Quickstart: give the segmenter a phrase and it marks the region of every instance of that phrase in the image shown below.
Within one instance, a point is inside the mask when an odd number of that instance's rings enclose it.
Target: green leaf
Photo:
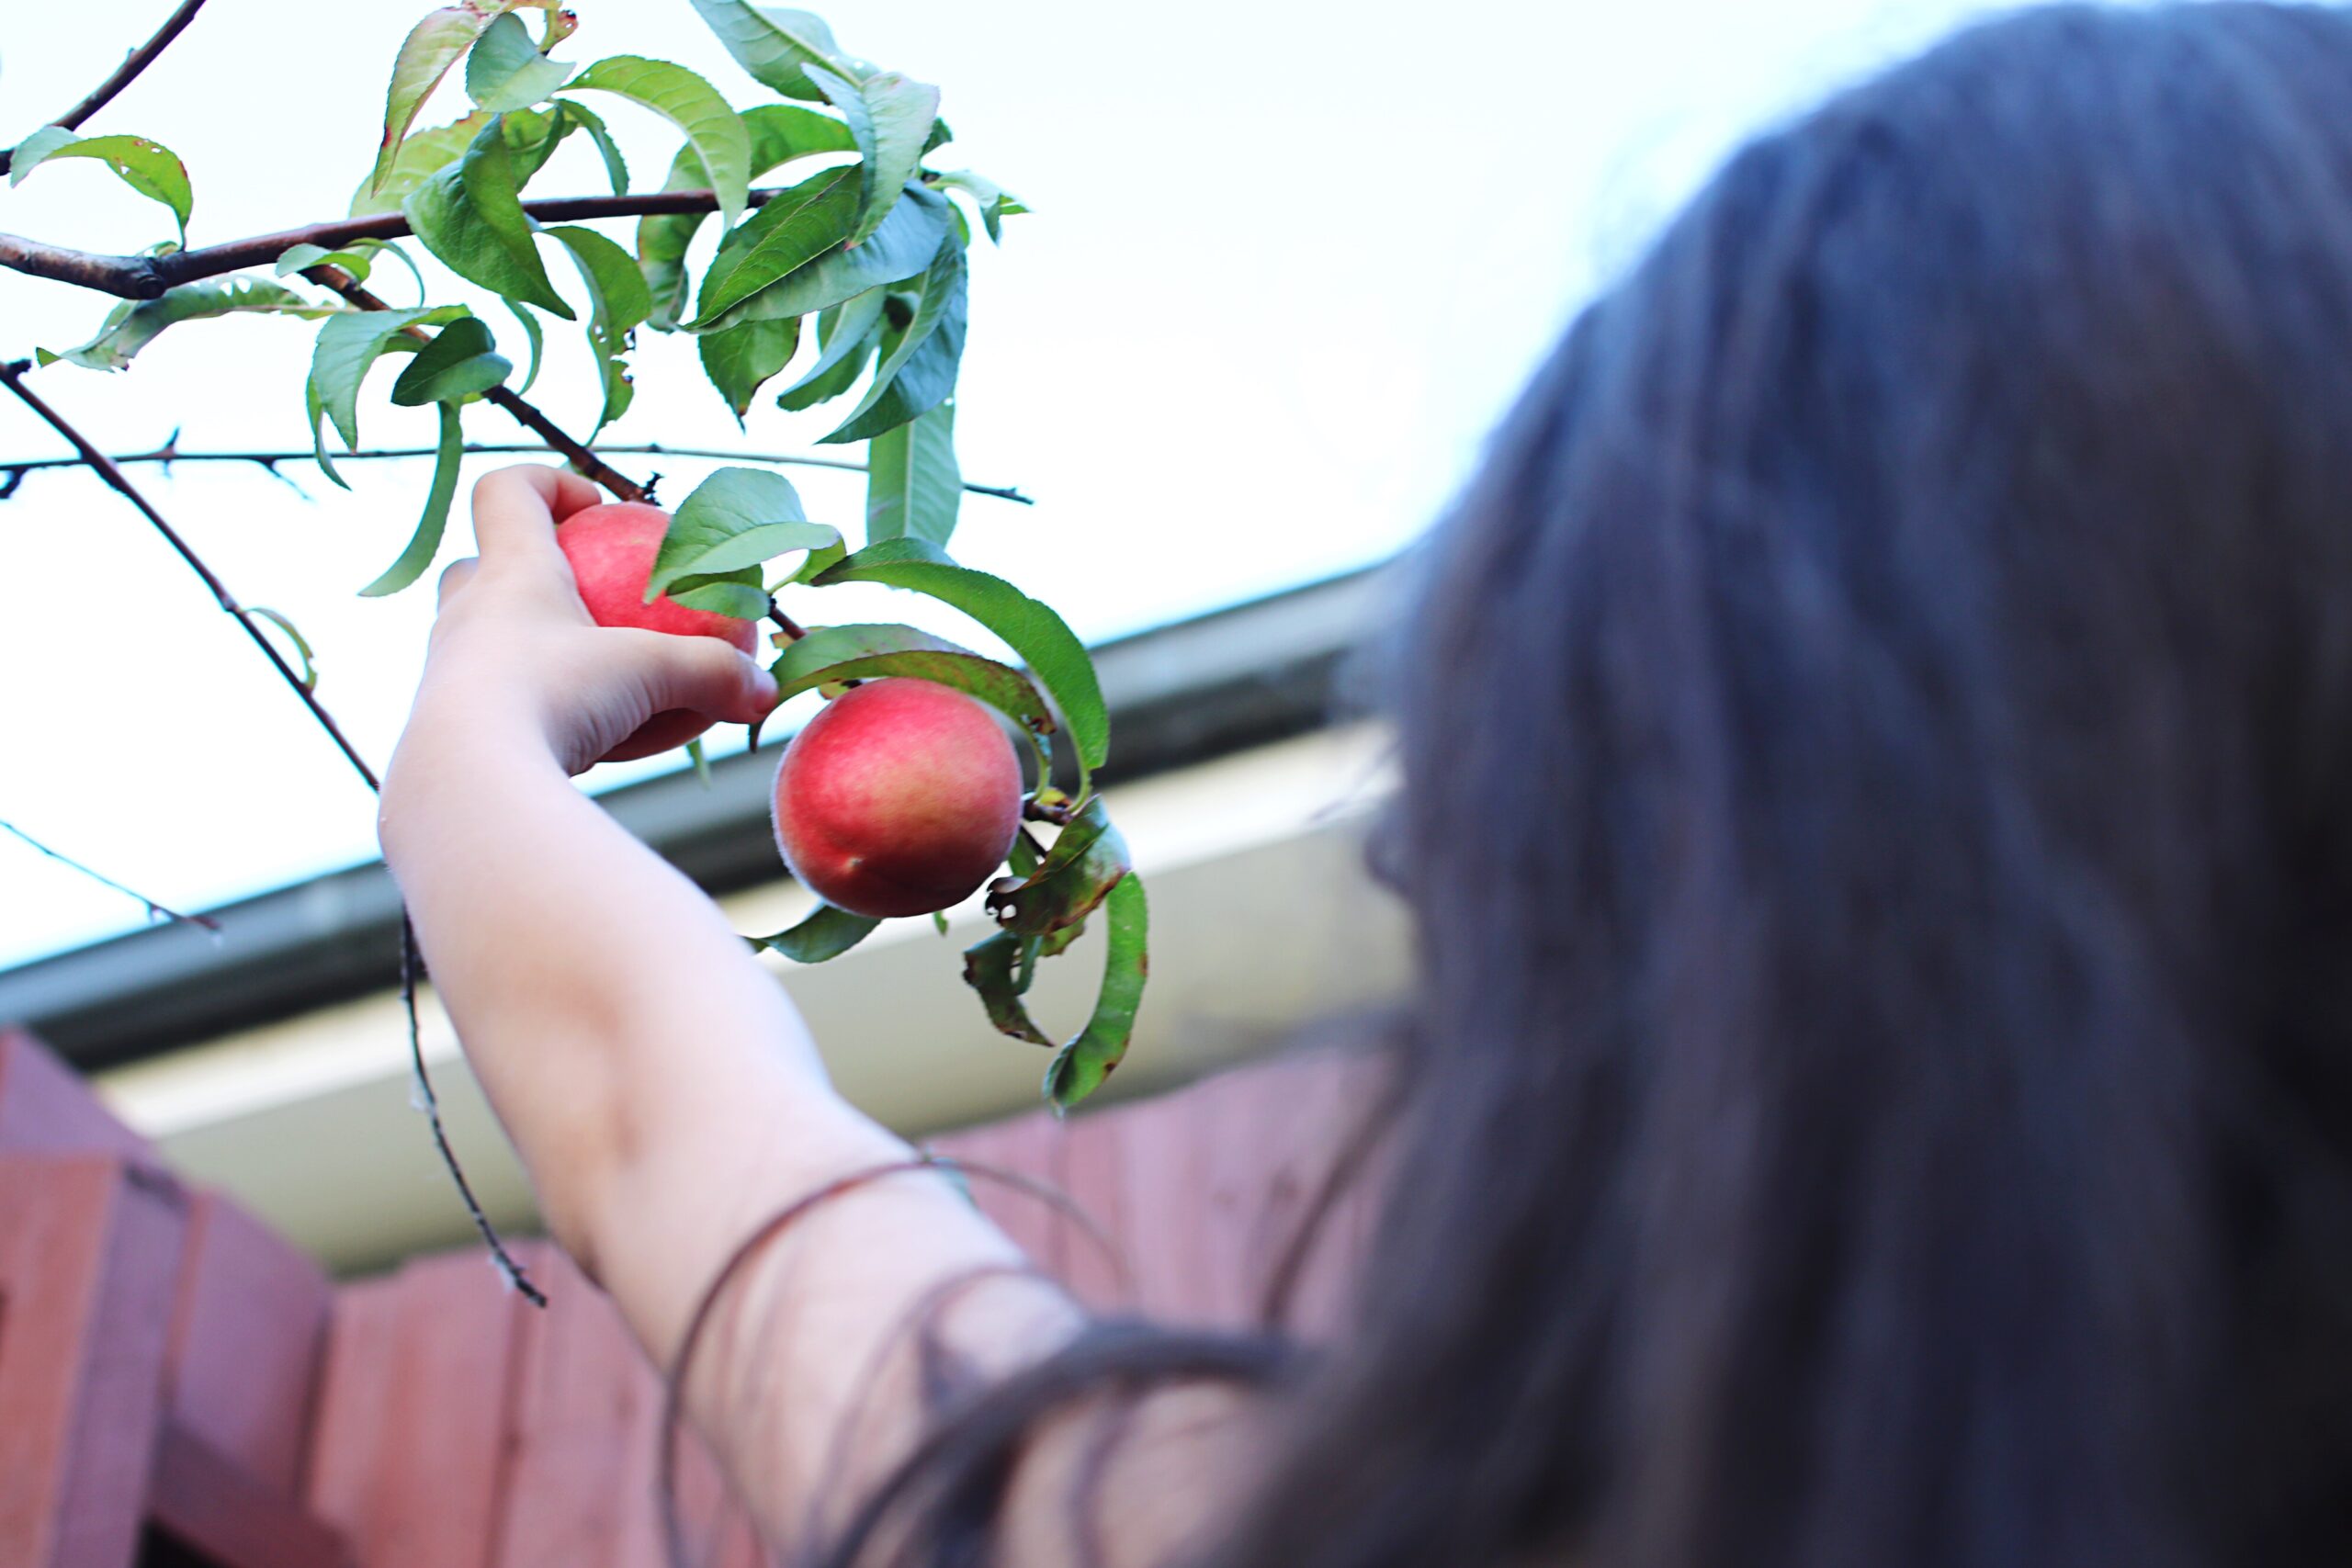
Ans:
[[[544,345],[542,330],[535,316],[527,307],[515,300],[502,300],[524,329],[530,347],[530,358],[524,380],[516,389],[517,396],[526,396],[536,381],[541,367]]]
[[[478,110],[452,123],[415,133],[399,146],[390,169],[379,181],[372,176],[363,181],[352,198],[348,214],[354,218],[400,212],[406,198],[424,180],[458,159],[493,117]]]
[[[513,369],[511,362],[494,352],[494,341],[489,327],[478,318],[468,314],[444,327],[401,372],[391,389],[390,400],[395,405],[414,407],[437,402],[458,402],[503,384]]]
[[[399,559],[379,577],[359,592],[363,597],[387,596],[413,583],[428,569],[439,549],[458,477],[462,457],[462,430],[458,406],[453,402],[439,403],[440,429],[435,467],[425,507],[413,536]]]
[[[707,80],[680,65],[630,55],[618,55],[596,62],[565,88],[565,92],[605,91],[628,97],[667,118],[679,127],[702,160],[727,221],[732,223],[742,213],[749,180],[750,141],[742,121]]]
[[[349,448],[358,446],[356,401],[362,380],[376,360],[388,352],[413,352],[418,345],[401,334],[412,325],[443,325],[467,314],[461,305],[339,313],[327,320],[317,334],[309,384]]]
[[[305,391],[307,422],[312,433],[314,460],[326,478],[340,488],[349,491],[351,487],[338,473],[328,453],[324,437],[325,411],[314,376],[306,379]]]
[[[315,692],[318,682],[318,672],[312,649],[290,619],[276,610],[257,605],[242,606],[239,613],[247,617],[260,617],[273,624],[290,640],[300,661],[301,669],[299,681],[303,692]]]
[[[753,947],[775,952],[798,964],[816,964],[833,958],[855,946],[881,922],[876,919],[855,915],[820,901],[813,911],[795,926],[772,936],[748,939]]]
[[[126,134],[82,138],[62,126],[42,127],[22,141],[12,153],[9,182],[12,188],[41,164],[63,158],[85,158],[103,161],[133,190],[167,207],[174,214],[183,242],[192,208],[192,190],[185,164],[167,148],[149,139]]]
[[[763,469],[729,466],[717,470],[697,485],[673,514],[655,560],[645,595],[649,604],[680,577],[729,573],[791,551],[821,548],[839,541],[838,530],[807,521],[796,491],[783,476]]]
[[[989,1022],[1001,1033],[1050,1048],[1056,1044],[1035,1023],[1020,999],[1029,988],[1041,944],[1038,938],[1001,931],[965,950],[965,982],[978,993]]]
[[[818,325],[821,354],[803,377],[778,397],[778,407],[797,412],[844,393],[854,383],[874,351],[876,331],[882,321],[888,290],[877,287],[822,313]]]
[[[605,426],[620,417],[629,405],[634,392],[627,363],[632,331],[645,320],[652,303],[648,288],[630,254],[608,237],[582,226],[568,225],[545,229],[546,235],[561,243],[571,254],[589,294],[591,310],[586,336],[603,374],[605,399],[597,422],[587,439],[593,442]]]
[[[356,249],[332,251],[315,244],[302,243],[290,247],[278,257],[274,267],[275,276],[284,277],[313,266],[323,265],[335,266],[349,274],[355,282],[365,283],[372,271],[372,252]]]
[[[782,371],[796,353],[800,334],[800,317],[776,321],[752,321],[725,331],[703,334],[695,340],[700,361],[710,382],[727,401],[740,426],[759,388]]]
[[[731,308],[709,330],[735,325],[747,319],[779,319],[816,312],[844,302],[876,287],[899,283],[925,273],[950,231],[948,200],[919,186],[910,186],[871,237],[854,249],[835,248]]]
[[[563,320],[575,320],[573,311],[552,288],[536,246],[532,223],[520,206],[514,153],[503,134],[500,118],[494,118],[479,134],[457,164],[435,174],[413,190],[402,207],[414,234],[434,254],[461,276],[509,299],[538,306]]]
[[[842,242],[855,216],[858,183],[854,168],[828,169],[771,198],[737,229],[727,235],[704,276],[690,330],[706,330],[727,310],[801,267]]]
[[[616,197],[628,196],[630,186],[630,178],[626,161],[602,118],[583,105],[567,100],[559,107],[566,118],[585,130],[598,150],[613,194]]]
[[[778,683],[778,703],[810,690],[846,681],[898,676],[924,680],[967,693],[1004,713],[1028,736],[1037,750],[1041,770],[1048,758],[1042,739],[1056,728],[1050,709],[1032,682],[1018,670],[910,626],[893,624],[862,624],[813,628],[786,647],[771,669]]]
[[[820,439],[820,444],[837,444],[867,439],[903,424],[937,406],[954,390],[965,337],[967,304],[966,258],[961,243],[952,238],[943,245],[922,283],[913,319],[879,364],[861,402],[841,427]]]
[[[842,53],[827,25],[809,12],[754,6],[743,0],[693,0],[697,12],[741,67],[758,82],[788,97],[813,101],[822,96],[805,72],[811,64],[854,78],[862,75]]]
[[[309,320],[356,313],[317,304],[287,287],[262,279],[233,277],[179,286],[151,300],[121,303],[110,311],[99,332],[85,344],[62,352],[41,351],[43,364],[62,360],[96,370],[119,370],[166,328],[185,321],[243,314],[281,315]]]
[[[467,62],[465,83],[467,94],[481,107],[495,113],[519,109],[543,102],[571,75],[573,66],[548,59],[531,40],[522,22],[511,13],[494,18],[472,45]]]
[[[771,601],[760,583],[756,567],[742,573],[715,577],[699,575],[673,583],[669,595],[673,603],[686,607],[756,622],[766,614]]]
[[[1104,904],[1109,942],[1104,977],[1092,1015],[1081,1033],[1057,1054],[1045,1076],[1045,1093],[1057,1112],[1066,1112],[1094,1092],[1118,1066],[1128,1048],[1148,977],[1148,903],[1139,878],[1129,874],[1112,889]]]
[[[707,754],[701,738],[697,736],[686,741],[684,748],[696,773],[698,781],[706,791],[715,786]]]
[[[939,175],[934,183],[937,187],[962,190],[972,198],[992,243],[1001,242],[1001,223],[1004,217],[1025,213],[1031,210],[1018,199],[992,182],[970,171],[954,171]]]
[[[1113,887],[1132,870],[1132,859],[1123,836],[1111,824],[1100,795],[1092,796],[1062,830],[1038,868],[1019,883],[999,882],[989,891],[986,907],[1004,930],[1024,935],[1044,937],[1079,924],[1101,904]]]
[[[820,66],[810,65],[803,73],[842,114],[861,154],[858,219],[846,243],[854,248],[876,229],[918,168],[939,104],[939,90],[894,72],[879,73],[854,84]]]
[[[385,120],[378,158],[365,189],[380,194],[401,154],[405,136],[419,109],[447,72],[499,17],[516,8],[531,6],[548,11],[558,10],[560,0],[467,0],[429,13],[407,34],[397,55],[388,88]]]
[[[960,503],[961,478],[953,443],[954,403],[949,401],[869,440],[867,453],[866,537],[869,543],[911,536],[944,547],[955,530]]]
[[[1083,646],[1057,614],[1001,579],[958,565],[935,546],[922,539],[903,537],[871,545],[815,578],[818,587],[840,582],[870,581],[926,593],[959,610],[989,628],[1015,651],[1057,705],[1070,734],[1081,773],[1078,795],[1083,802],[1089,775],[1108,759],[1109,719],[1091,662]]]
[[[855,150],[854,140],[843,123],[816,111],[789,105],[762,105],[741,114],[751,141],[750,176],[754,178],[804,156]],[[652,214],[639,220],[638,233],[639,264],[653,294],[654,307],[649,321],[661,331],[676,329],[688,299],[684,258],[707,213]],[[662,188],[666,191],[709,189],[710,181],[692,146],[679,150]]]

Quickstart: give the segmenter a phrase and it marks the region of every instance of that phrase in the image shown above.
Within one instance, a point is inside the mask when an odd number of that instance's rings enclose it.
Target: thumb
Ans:
[[[718,722],[752,723],[764,716],[775,705],[776,682],[766,668],[730,644],[709,637],[650,634],[664,645],[652,669],[650,695],[656,711],[685,708]]]

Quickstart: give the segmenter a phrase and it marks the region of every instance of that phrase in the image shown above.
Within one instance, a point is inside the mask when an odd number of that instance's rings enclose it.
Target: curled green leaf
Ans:
[[[365,376],[377,360],[389,352],[413,352],[420,345],[403,334],[413,325],[443,325],[466,314],[462,306],[449,306],[341,313],[329,317],[318,333],[308,385],[350,449],[358,446],[357,397]]]
[[[816,964],[833,958],[855,946],[880,923],[876,919],[853,914],[820,901],[810,914],[792,927],[770,936],[747,939],[754,948],[775,952],[798,964]]]
[[[695,340],[698,356],[709,381],[726,400],[740,426],[759,388],[782,371],[796,353],[800,335],[800,317],[777,321],[752,321],[721,332],[702,334]]]
[[[715,576],[739,570],[791,551],[820,549],[839,542],[838,530],[807,521],[797,491],[784,477],[768,470],[729,466],[707,476],[676,509],[658,553],[645,594],[649,604],[672,583],[689,575]]]
[[[1130,1043],[1148,976],[1148,902],[1140,880],[1130,874],[1112,889],[1104,904],[1108,941],[1104,977],[1092,1014],[1080,1034],[1061,1049],[1048,1067],[1044,1085],[1046,1098],[1057,1113],[1067,1112],[1098,1089],[1124,1058]]]
[[[1022,671],[909,626],[891,624],[857,624],[813,628],[788,646],[771,668],[778,684],[778,702],[838,682],[895,676],[928,681],[967,693],[1004,713],[1029,739],[1037,755],[1041,779],[1048,757],[1044,741],[1056,728],[1051,710],[1033,682]]]
[[[1091,798],[1062,830],[1040,865],[1023,879],[1003,879],[991,887],[986,900],[989,912],[1006,931],[1043,937],[1082,922],[1132,869],[1132,860],[1122,834],[1111,824],[1099,795]]]
[[[110,371],[123,369],[140,351],[168,327],[189,321],[241,315],[277,315],[311,320],[350,313],[336,308],[319,305],[282,285],[247,276],[181,285],[151,300],[120,303],[108,313],[98,333],[86,343],[64,351],[37,350],[40,364],[66,361],[92,369]]]
[[[468,95],[481,108],[498,113],[527,107],[545,100],[571,75],[573,66],[547,58],[534,43],[520,20],[511,13],[493,18],[472,45],[467,59],[465,85]]]
[[[804,73],[842,114],[861,153],[858,217],[846,243],[854,248],[877,229],[914,173],[926,148],[926,138],[935,119],[940,96],[938,89],[893,72],[878,73],[854,83],[821,66],[805,66]]]
[[[463,401],[503,383],[512,371],[512,363],[494,352],[494,340],[487,325],[478,318],[467,314],[449,323],[424,346],[396,379],[390,399],[397,406],[423,406],[430,403]]]
[[[240,613],[248,618],[259,617],[277,626],[291,643],[300,662],[300,683],[304,692],[315,692],[318,682],[318,673],[312,649],[290,619],[279,612],[264,606],[248,605],[241,607]]]
[[[463,277],[507,298],[529,303],[570,321],[575,313],[553,289],[536,247],[532,221],[521,208],[515,152],[504,135],[501,116],[484,127],[457,163],[430,176],[413,191],[402,206],[413,232],[433,254]]]
[[[435,10],[421,19],[402,40],[388,86],[385,118],[378,157],[365,188],[369,192],[381,192],[401,154],[407,131],[420,107],[447,73],[499,17],[517,8],[537,8],[552,13],[560,12],[560,0],[464,0]]]
[[[843,424],[821,439],[820,444],[838,444],[872,438],[906,423],[942,403],[955,388],[965,338],[967,305],[966,258],[962,243],[951,236],[941,247],[919,285],[913,315],[894,344],[889,342],[863,399]]]
[[[426,502],[415,532],[398,560],[379,578],[359,592],[363,597],[387,596],[412,584],[429,568],[437,554],[455,492],[462,459],[462,431],[458,406],[453,402],[439,403],[440,430],[435,466]]]
[[[605,398],[589,441],[628,409],[634,391],[627,362],[632,331],[644,321],[652,304],[645,281],[629,253],[605,236],[583,226],[565,225],[543,230],[544,234],[562,243],[573,257],[590,298],[591,309],[586,334],[602,373]]]
[[[1022,1000],[1030,987],[1041,945],[1040,939],[1007,931],[989,936],[964,951],[964,980],[978,994],[990,1024],[1003,1034],[1050,1048],[1057,1043],[1036,1025]]]
[[[62,159],[83,158],[102,161],[136,192],[164,205],[173,212],[183,242],[192,208],[192,189],[185,165],[171,150],[150,139],[129,135],[82,137],[62,126],[42,127],[22,141],[12,153],[9,182],[12,187],[42,164]]]
[[[667,118],[685,134],[707,172],[726,220],[732,224],[744,209],[751,159],[750,139],[741,119],[719,94],[702,77],[679,64],[631,55],[617,55],[596,62],[562,89],[566,92],[604,91],[625,96]]]
[[[805,72],[811,64],[855,78],[862,74],[854,62],[842,54],[824,21],[806,11],[752,5],[744,0],[694,0],[695,9],[741,66],[758,82],[788,97],[814,100],[822,96]]]

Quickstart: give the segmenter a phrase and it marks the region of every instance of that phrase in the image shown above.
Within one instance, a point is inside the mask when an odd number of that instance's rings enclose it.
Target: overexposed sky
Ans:
[[[1008,222],[1002,252],[977,244],[956,434],[967,478],[1024,488],[1035,508],[967,497],[956,553],[1051,602],[1090,639],[1137,629],[1385,557],[1421,530],[1474,460],[1484,434],[1571,314],[1746,133],[1987,7],[1963,0],[1601,0],[1168,6],[840,0],[820,7],[848,51],[939,85],[958,140],[931,162],[987,173],[1037,209]],[[196,909],[374,856],[371,801],[246,641],[134,513],[86,474],[36,473],[0,509],[0,818],[173,906]],[[153,136],[186,159],[197,196],[188,241],[198,246],[341,215],[373,153],[390,59],[425,4],[351,6],[297,26],[261,0],[212,0],[164,58],[85,129]],[[397,737],[430,617],[430,582],[389,601],[354,593],[398,554],[422,502],[429,463],[350,465],[351,495],[295,463],[288,485],[244,465],[133,473],[243,601],[292,615],[320,652],[322,698],[379,764]],[[52,366],[34,386],[109,449],[304,446],[301,391],[312,327],[265,318],[175,328],[120,376]],[[80,0],[0,13],[0,145],[63,110],[160,21],[168,0]],[[607,439],[807,452],[847,403],[793,416],[757,401],[744,434],[701,377],[689,338],[640,333],[635,405]],[[64,162],[0,194],[0,230],[91,250],[130,251],[170,236],[170,217],[92,162]],[[135,927],[140,908],[0,835],[0,967]],[[773,99],[737,69],[683,0],[582,0],[569,59],[642,52],[692,65],[741,107]],[[0,357],[85,340],[111,300],[0,272]],[[532,398],[570,427],[585,429],[596,383],[578,329],[549,321],[549,365]],[[594,96],[642,186],[658,186],[679,138],[666,123],[609,95]],[[432,413],[390,408],[383,369],[361,401],[368,443],[428,443]],[[815,517],[854,526],[863,511],[860,478],[789,470]],[[932,618],[922,602],[803,595],[804,619]],[[602,190],[593,152],[577,137],[531,187],[534,197]],[[25,409],[0,395],[0,460],[64,450]],[[503,414],[469,410],[470,438],[518,438]],[[452,80],[418,119],[441,124],[469,107]],[[672,503],[711,465],[663,459]],[[510,356],[523,357],[510,317],[483,309]],[[429,265],[437,300],[478,297]],[[461,502],[444,558],[469,547]],[[405,303],[406,276],[388,263],[383,292]],[[558,288],[577,296],[568,263],[549,261]]]

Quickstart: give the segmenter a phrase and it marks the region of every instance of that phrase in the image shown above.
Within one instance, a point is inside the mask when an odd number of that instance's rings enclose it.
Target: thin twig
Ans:
[[[865,473],[868,465],[845,459],[673,446],[647,442],[601,445],[594,449],[604,456],[630,455],[715,459],[767,466],[807,467]],[[113,455],[117,465],[235,462],[250,462],[273,469],[277,463],[307,461],[314,456],[309,448],[268,451],[187,451],[171,444],[139,453]],[[0,501],[13,493],[17,478],[28,472],[87,466],[80,457],[0,461]],[[366,448],[334,453],[335,462],[429,457],[436,454],[435,446]],[[560,450],[545,443],[466,443],[460,449],[467,456],[538,454]],[[1035,502],[1016,487],[999,487],[966,482],[961,487],[967,492],[1031,506]]]
[[[130,502],[151,524],[205,585],[220,606],[270,661],[372,791],[381,788],[378,775],[359,754],[331,716],[224,584],[129,479],[118,465],[85,438],[81,432],[23,383],[31,362],[21,360],[0,365],[0,382],[70,443],[84,460],[110,487]]]
[[[220,929],[219,922],[209,916],[185,914],[157,901],[44,843],[10,822],[0,818],[0,829],[51,859],[58,862],[88,878],[142,905],[152,918],[161,917],[171,921],[193,924],[217,934]]]
[[[407,217],[398,212],[321,222],[195,249],[153,255],[119,254],[82,251],[0,232],[0,266],[133,299],[154,299],[173,287],[274,262],[295,244],[315,244],[332,252],[360,240],[393,240],[412,233]],[[610,218],[714,211],[719,204],[714,191],[684,190],[615,197],[552,197],[523,201],[523,210],[543,223]],[[748,191],[747,204],[757,207],[780,192],[769,187]]]
[[[181,4],[148,40],[129,54],[118,69],[77,104],[49,123],[74,130],[130,85],[187,27],[206,0],[183,0]],[[14,148],[0,151],[0,175],[8,173],[12,163]]]
[[[68,441],[101,479],[130,502],[152,524],[272,664],[371,791],[380,794],[380,780],[344,734],[337,723],[220,581],[109,458],[22,381],[31,364],[22,360],[0,365],[0,382]],[[494,1260],[514,1287],[539,1306],[547,1301],[504,1247],[479,1205],[447,1141],[423,1061],[416,992],[418,969],[413,932],[402,910],[401,995],[411,1037],[413,1066],[428,1109],[435,1142],[473,1222],[488,1244]]]

